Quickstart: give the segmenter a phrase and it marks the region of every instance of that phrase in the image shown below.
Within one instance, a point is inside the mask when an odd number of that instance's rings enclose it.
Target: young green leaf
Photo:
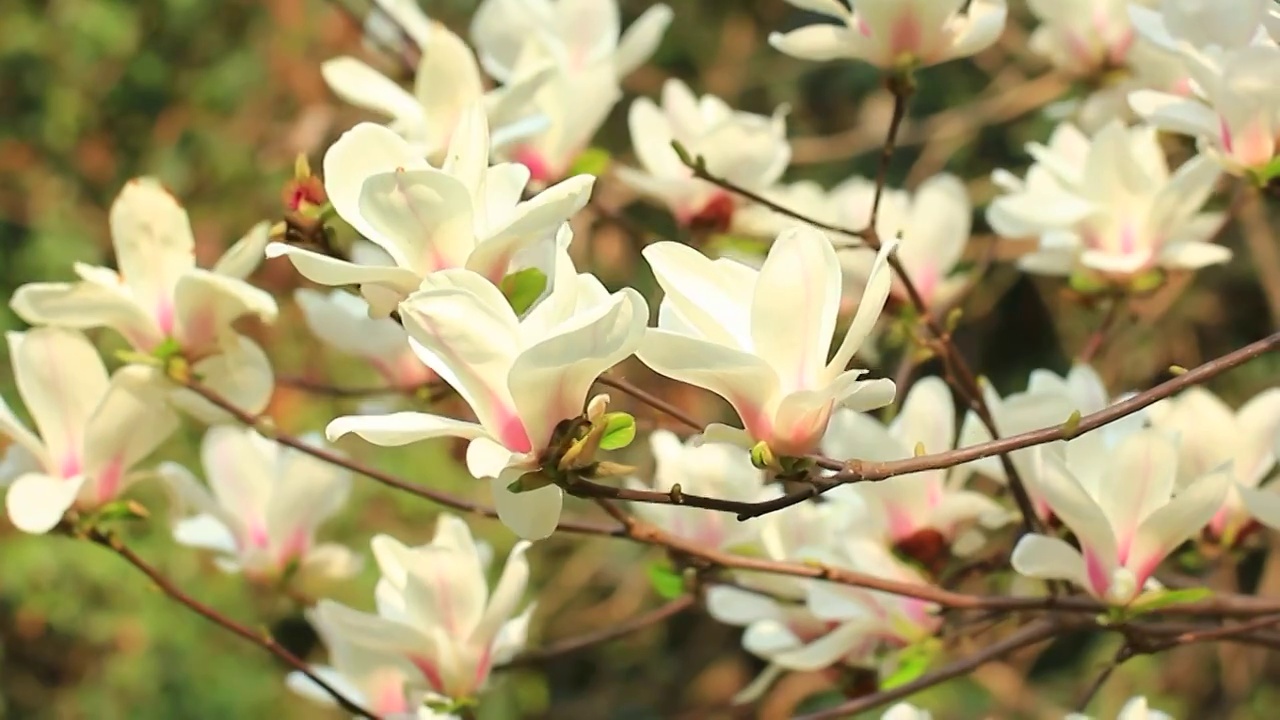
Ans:
[[[634,417],[624,412],[605,413],[602,419],[605,424],[605,429],[598,448],[605,450],[615,450],[627,447],[634,439],[636,435],[636,423]]]
[[[505,276],[500,283],[500,289],[511,305],[517,316],[523,315],[542,294],[546,289],[548,281],[547,276],[540,270],[536,268],[526,268]]]
[[[648,566],[647,571],[651,585],[659,596],[665,599],[674,599],[684,594],[684,582],[683,577],[668,565],[661,563],[655,563]]]

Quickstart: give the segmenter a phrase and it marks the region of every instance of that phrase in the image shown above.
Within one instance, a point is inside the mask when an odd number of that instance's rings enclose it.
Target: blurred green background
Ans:
[[[106,209],[125,180],[142,174],[159,176],[187,206],[205,265],[257,220],[281,216],[281,188],[299,152],[318,162],[328,142],[363,115],[333,99],[319,76],[319,62],[340,53],[357,54],[391,71],[395,63],[367,55],[350,14],[323,0],[10,0],[0,5],[0,289],[6,297],[23,281],[71,278],[71,262],[111,263]],[[136,572],[102,549],[59,537],[23,537],[0,521],[0,718],[190,719],[340,716],[287,693],[280,664],[167,601]],[[677,76],[744,109],[766,112],[787,101],[798,161],[789,179],[813,178],[830,185],[855,173],[871,175],[890,108],[873,71],[851,63],[807,64],[782,56],[763,43],[768,31],[801,23],[803,15],[778,0],[671,0],[677,17],[653,63],[627,80],[628,97],[656,93],[665,77]],[[739,650],[737,632],[690,612],[626,639],[501,677],[481,714],[487,718],[726,718],[725,702],[763,666]],[[989,198],[991,169],[1025,167],[1024,142],[1045,138],[1052,125],[1034,107],[1085,89],[1085,84],[1051,76],[1025,49],[1025,30],[1014,25],[1001,45],[974,59],[925,70],[890,183],[911,185],[944,168],[969,179],[978,204]],[[1138,319],[1124,320],[1096,363],[1114,391],[1148,386],[1173,362],[1189,367],[1263,335],[1277,324],[1276,259],[1233,228],[1225,236],[1238,259],[1142,302]],[[1019,389],[1033,366],[1064,370],[1099,316],[1052,282],[1028,279],[997,259],[968,303],[959,340],[976,367],[1004,391]],[[532,553],[539,602],[534,645],[609,626],[659,603],[643,570],[657,556],[621,543],[552,539]],[[1112,713],[1131,692],[1143,692],[1185,717],[1272,717],[1276,664],[1254,654],[1198,648],[1123,666],[1095,706]],[[1055,717],[1114,648],[1115,639],[1071,638],[1030,666],[1027,658],[994,665],[922,699],[940,718]],[[294,651],[324,657],[300,616],[215,570],[207,558],[168,542],[161,493],[144,485],[138,496],[157,511],[154,522],[131,529],[128,540],[185,589],[247,623],[268,626]],[[377,531],[417,544],[430,539],[434,508],[357,478],[350,507],[323,533],[362,550]],[[350,365],[319,352],[286,297],[299,281],[286,262],[267,262],[255,280],[281,294],[283,306],[278,326],[258,330],[282,375],[324,378],[330,369],[359,384]],[[357,444],[345,448],[412,479],[464,493],[475,492],[444,445],[372,453]],[[314,430],[351,407],[281,390],[270,411],[286,431]],[[1275,381],[1280,361],[1271,356],[1225,377],[1212,386],[1235,404]],[[818,676],[798,675],[781,683],[763,706],[762,717],[786,717],[809,695],[827,690]],[[611,283],[643,271],[607,227],[594,236]],[[1241,582],[1275,591],[1274,570],[1260,547],[1247,552]],[[463,34],[474,1],[426,1],[425,10]],[[621,158],[628,153],[623,100],[597,142]],[[676,235],[663,211],[632,204],[627,217],[660,235]],[[200,430],[192,425],[168,449],[168,457],[195,463]],[[375,575],[372,567],[338,599],[369,608]],[[994,246],[977,212],[973,260],[1011,254]],[[493,521],[475,520],[472,525],[504,554],[513,538]],[[0,390],[18,408],[9,373],[2,373]],[[17,330],[21,323],[4,307],[0,327]],[[651,3],[623,1],[629,19]],[[888,348],[881,369],[892,373],[895,349]],[[807,708],[833,701],[830,693],[809,698]]]

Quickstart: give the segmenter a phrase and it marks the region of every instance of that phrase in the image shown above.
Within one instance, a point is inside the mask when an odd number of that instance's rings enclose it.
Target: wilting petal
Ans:
[[[562,489],[552,484],[538,489],[515,494],[506,488],[520,473],[515,473],[492,479],[491,484],[494,505],[501,521],[521,538],[532,541],[546,538],[554,532],[559,520],[563,503]]]

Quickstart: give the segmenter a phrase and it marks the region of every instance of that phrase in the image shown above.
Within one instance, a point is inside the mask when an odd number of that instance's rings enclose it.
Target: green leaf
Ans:
[[[1280,157],[1275,157],[1267,165],[1250,171],[1250,176],[1259,187],[1268,185],[1273,180],[1280,176]]]
[[[585,174],[597,176],[603,175],[609,168],[612,158],[608,150],[597,147],[590,147],[579,154],[572,163],[570,170],[570,175]]]
[[[1172,606],[1190,604],[1209,598],[1213,595],[1213,591],[1206,587],[1192,587],[1173,590],[1159,591],[1147,593],[1139,597],[1128,609],[1130,616],[1145,613]]]
[[[93,521],[98,522],[103,522],[119,520],[141,520],[149,517],[149,513],[145,507],[133,500],[115,500],[100,507],[93,515]]]
[[[167,337],[151,351],[151,355],[156,358],[163,361],[168,360],[181,354],[182,350],[180,343],[175,339],[171,337]]]
[[[656,563],[648,566],[647,571],[649,579],[656,593],[664,599],[674,599],[684,594],[685,588],[684,578],[668,565],[661,563]]]
[[[935,649],[933,644],[926,642],[910,646],[904,649],[899,653],[897,667],[890,676],[881,681],[880,690],[889,690],[909,683],[919,678],[925,673],[932,662],[935,655]]]
[[[1092,295],[1099,294],[1106,291],[1108,287],[1107,283],[1101,278],[1093,272],[1086,270],[1081,270],[1072,274],[1069,279],[1069,286],[1075,291],[1084,295]]]
[[[708,239],[706,243],[706,251],[717,256],[731,256],[762,257],[766,255],[769,247],[769,242],[762,238],[744,235],[726,234],[717,234]]]
[[[605,450],[615,450],[627,447],[634,439],[636,435],[636,423],[634,417],[624,412],[606,413],[601,420],[605,423],[605,429],[598,448]]]
[[[500,289],[511,305],[517,316],[523,315],[542,294],[546,289],[548,281],[546,274],[536,268],[528,268],[509,274],[503,278],[500,285]]]
[[[1165,275],[1163,271],[1157,268],[1132,276],[1129,282],[1129,286],[1130,290],[1136,293],[1150,293],[1160,288],[1163,284],[1165,280]]]

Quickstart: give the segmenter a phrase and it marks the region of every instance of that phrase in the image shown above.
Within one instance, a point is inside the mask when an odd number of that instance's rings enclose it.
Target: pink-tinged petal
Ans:
[[[191,368],[194,376],[201,378],[205,387],[250,415],[260,413],[266,408],[274,389],[274,377],[270,362],[262,348],[244,336],[233,333],[223,339],[222,352],[194,363]],[[191,390],[179,387],[169,398],[178,409],[208,424],[230,423],[233,417]]]
[[[6,494],[6,508],[10,522],[21,531],[33,534],[43,534],[53,529],[72,505],[85,481],[83,476],[63,478],[34,473],[19,476],[9,487]]]
[[[1125,565],[1133,572],[1139,588],[1165,557],[1183,542],[1199,533],[1203,529],[1222,506],[1231,483],[1230,474],[1224,469],[1205,476],[1181,491],[1166,504],[1152,512],[1138,527]]]
[[[1046,580],[1066,580],[1097,594],[1094,583],[1087,570],[1085,560],[1079,551],[1061,539],[1037,534],[1028,534],[1020,538],[1010,558],[1010,562],[1015,571],[1027,577]]]
[[[475,562],[474,554],[458,553],[446,548],[429,545],[414,549],[412,561],[405,566],[406,581],[402,592],[409,621],[419,628],[440,628],[450,644],[461,646],[468,642],[484,611],[488,590],[482,570]]]
[[[761,268],[754,290],[751,311],[751,336],[755,352],[777,372],[783,393],[819,389],[825,384],[821,375],[831,344],[839,309],[842,286],[839,263],[830,241],[821,231],[805,226],[796,226],[782,232],[774,242]]]
[[[233,333],[231,326],[234,321],[246,315],[253,315],[265,322],[273,322],[278,311],[276,303],[272,295],[239,279],[195,268],[186,273],[177,281],[174,293],[174,306],[175,318],[174,335],[189,354],[199,356],[215,351],[223,338]]]
[[[892,270],[888,263],[889,257],[897,250],[898,240],[886,240],[877,254],[853,319],[832,359],[826,366],[827,376],[833,378],[844,371],[846,367],[873,329],[882,312],[891,290],[893,281]]]
[[[451,110],[451,133],[442,166],[443,172],[457,179],[470,192],[473,211],[480,212],[484,198],[484,183],[488,174],[490,143],[489,123],[485,113],[483,103],[478,94]]]
[[[528,560],[524,557],[531,543],[521,541],[515,544],[509,554],[500,577],[488,599],[488,604],[470,639],[473,644],[485,647],[492,646],[506,623],[514,616],[527,588],[530,575]]]
[[[224,425],[211,428],[206,434],[201,447],[201,458],[210,489],[219,506],[234,522],[234,529],[240,534],[239,541],[245,547],[265,547],[267,543],[267,509],[276,481],[274,472],[276,456],[264,454],[267,448],[252,430],[236,426]]]
[[[470,191],[455,177],[434,169],[402,170],[370,176],[363,184],[357,206],[359,212],[375,235],[384,239],[383,247],[394,242],[398,254],[403,260],[402,265],[421,275],[443,269],[463,266],[475,245],[473,211]]]
[[[127,183],[113,204],[110,213],[111,232],[120,274],[140,303],[158,314],[162,306],[170,302],[174,286],[180,276],[195,266],[194,240],[187,214],[174,198],[153,178],[138,178]]]
[[[423,110],[415,97],[392,80],[360,60],[344,56],[325,61],[320,66],[321,76],[335,95],[345,102],[390,118],[420,124],[422,120]]]
[[[554,238],[561,227],[588,202],[596,179],[592,176],[580,175],[562,181],[516,206],[504,225],[489,237],[481,240],[466,263],[466,267],[496,282],[507,273],[512,258],[519,252],[539,242]]]
[[[92,416],[108,389],[108,379],[101,359],[93,345],[79,332],[54,328],[39,328],[20,333],[12,332],[7,335],[17,388],[48,452],[51,473],[64,477],[72,477],[84,471],[84,448],[86,429]]]
[[[51,325],[75,329],[88,329],[98,327],[108,327],[117,331],[135,348],[146,351],[152,349],[164,339],[156,320],[131,296],[118,277],[108,270],[96,268],[91,274],[104,280],[110,275],[110,284],[90,281],[75,283],[27,283],[18,288],[10,301],[10,306],[19,317],[32,325]],[[77,269],[90,270],[86,266]]]
[[[47,450],[42,440],[21,422],[1,396],[0,398],[0,436],[8,439],[11,443],[4,456],[0,458],[0,485],[15,477],[10,473],[15,466],[24,469],[36,469],[27,465],[25,460],[17,461],[17,465],[10,465],[16,459],[8,453],[26,453],[35,464],[48,470],[53,467]]]
[[[1148,516],[1167,503],[1173,491],[1177,474],[1178,454],[1176,445],[1165,435],[1152,429],[1130,436],[1110,451],[1099,487],[1094,497],[1106,516],[1118,543],[1118,560],[1124,565],[1138,528]]]
[[[727,259],[713,261],[685,244],[671,242],[660,242],[649,245],[642,252],[665,294],[663,305],[670,304],[689,325],[703,337],[720,344],[746,350],[750,348],[750,311],[757,272],[738,262]]]
[[[917,443],[923,444],[927,453],[936,453],[952,448],[955,438],[955,405],[951,391],[947,383],[937,376],[929,376],[916,381],[908,391],[902,407],[891,427],[893,433],[900,438],[902,445],[914,449]]]
[[[325,636],[331,636],[343,644],[348,643],[369,650],[375,650],[408,659],[411,654],[431,648],[431,639],[420,629],[406,623],[355,610],[329,600],[320,600],[314,609],[314,618],[319,626],[325,629]]]
[[[168,405],[163,385],[157,383],[149,369],[137,366],[125,366],[116,371],[99,403],[86,421],[84,441],[84,472],[102,485],[107,476],[117,476],[133,468],[156,449],[179,427],[179,417]],[[113,499],[105,485],[99,489],[107,496],[100,500]]]
[[[583,412],[589,390],[599,375],[631,355],[639,345],[648,321],[648,309],[642,295],[628,288],[610,297],[609,301],[576,315],[568,322],[553,329],[551,335],[521,352],[512,365],[507,381],[514,402],[534,450],[541,450],[550,441],[552,432],[561,421],[578,416]]]
[[[369,442],[381,446],[393,447],[439,437],[458,437],[466,439],[485,437],[488,432],[478,424],[424,413],[406,411],[387,415],[347,416],[337,418],[329,423],[325,430],[326,436],[330,441],[335,441],[348,434],[355,434]]]
[[[802,391],[789,394],[781,399],[775,412],[771,437],[761,439],[767,440],[774,453],[782,456],[799,457],[814,451],[826,430],[836,402],[830,394],[819,391]]]
[[[1061,521],[1075,533],[1086,559],[1095,558],[1099,565],[1098,575],[1109,578],[1114,568],[1120,565],[1119,541],[1108,520],[1108,516],[1095,500],[1069,471],[1059,463],[1052,462],[1046,464],[1035,480],[1035,489]]]
[[[527,492],[513,493],[506,488],[519,476],[520,472],[513,472],[491,480],[491,490],[495,507],[501,521],[522,539],[532,541],[544,539],[553,533],[558,523],[563,503],[563,495],[559,486],[551,485]]]
[[[346,503],[350,493],[352,477],[349,471],[301,452],[281,446],[276,446],[277,457],[273,490],[266,508],[266,524],[272,544],[283,560],[302,555],[309,550],[316,530],[321,524],[338,513]]]
[[[772,434],[772,416],[778,385],[777,375],[764,361],[754,355],[710,342],[658,329],[647,329],[636,353],[642,362],[661,375],[708,390],[719,395],[730,403],[743,421],[748,432],[757,440],[769,440]]]
[[[497,288],[476,273],[463,270],[450,270],[432,274],[425,280],[422,290],[413,294],[400,306],[405,328],[420,359],[464,398],[490,433],[513,451],[526,452],[533,448],[518,415],[507,384],[511,367],[520,344],[518,324],[510,306]]]

